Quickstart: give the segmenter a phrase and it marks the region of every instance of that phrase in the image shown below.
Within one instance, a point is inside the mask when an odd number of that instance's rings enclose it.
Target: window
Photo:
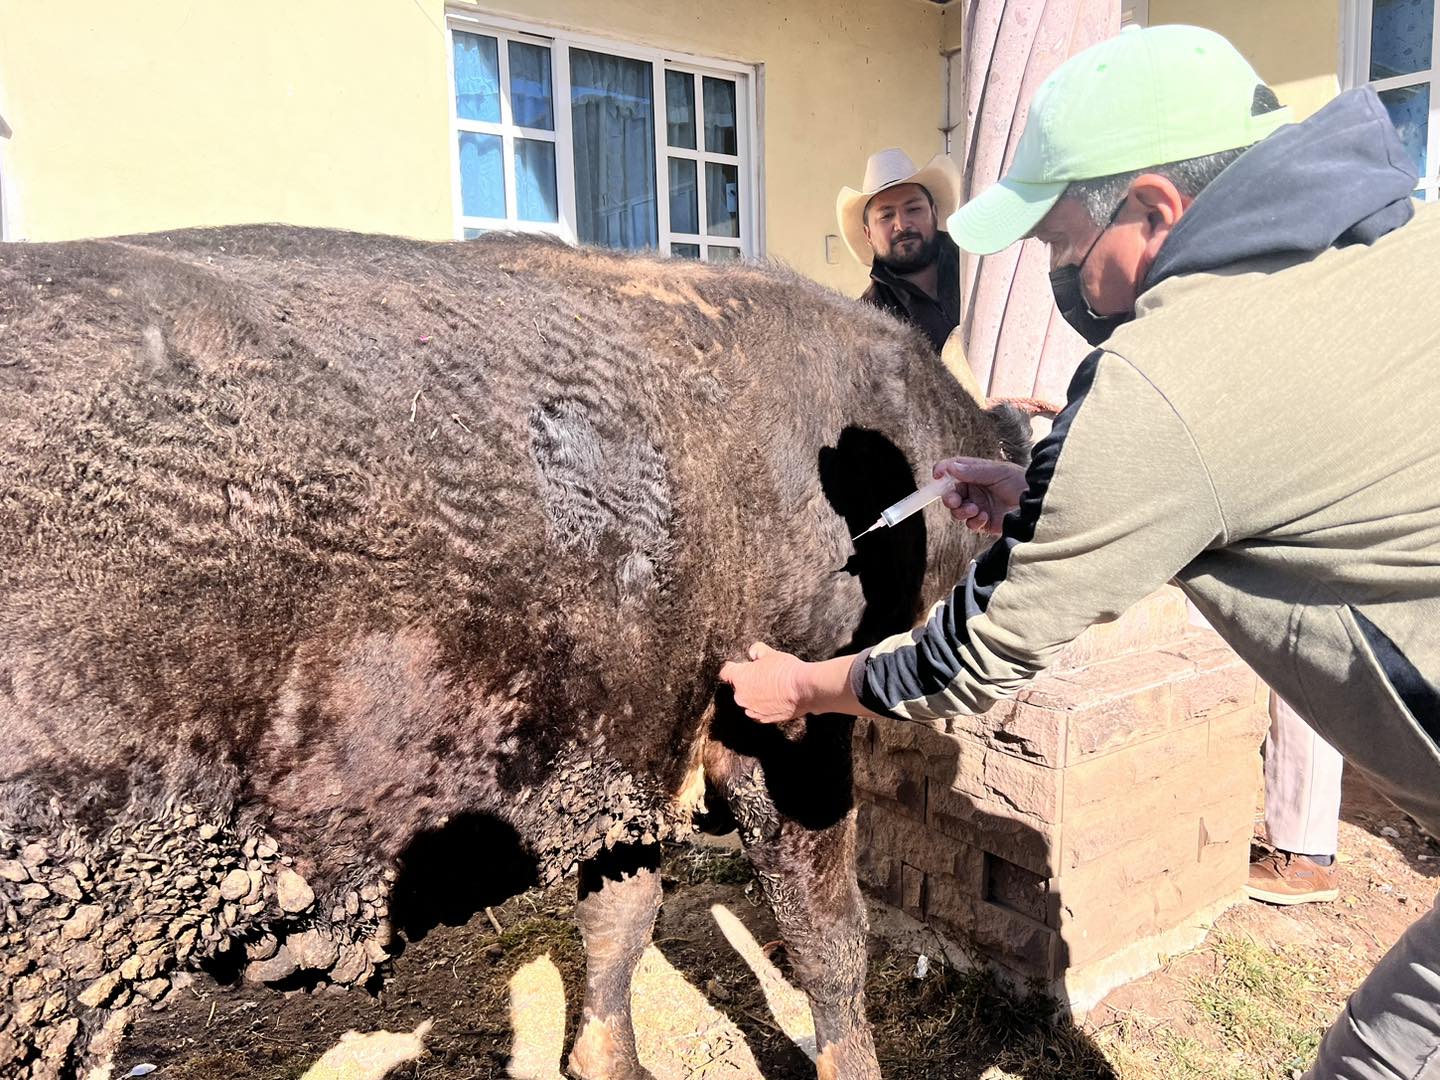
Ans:
[[[1435,202],[1440,196],[1436,183],[1440,170],[1440,63],[1440,50],[1436,43],[1435,0],[1347,0],[1346,45],[1342,72],[1347,88],[1369,84],[1375,88],[1395,124],[1403,145],[1413,158],[1421,178],[1415,197]]]
[[[1143,27],[1148,25],[1148,0],[1122,0],[1121,7],[1121,26],[1137,25]]]
[[[738,64],[670,54],[488,18],[454,13],[449,19],[453,138],[452,157],[457,235],[468,238],[496,229],[552,233],[569,241],[627,249],[656,249],[676,257],[724,262],[758,254],[752,70]]]

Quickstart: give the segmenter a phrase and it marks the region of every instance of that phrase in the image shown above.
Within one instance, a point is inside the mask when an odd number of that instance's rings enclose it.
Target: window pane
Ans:
[[[738,203],[738,169],[735,165],[707,162],[705,166],[706,172],[707,234],[716,236],[739,237]]]
[[[1399,88],[1381,92],[1379,96],[1386,108],[1403,144],[1415,163],[1421,177],[1427,175],[1427,146],[1430,87],[1426,84]]]
[[[498,45],[495,38],[456,31],[454,35],[453,57],[456,103],[456,114],[459,118],[499,123],[501,119],[499,85]]]
[[[697,178],[697,165],[693,159],[668,158],[669,168],[669,198],[670,228],[672,232],[696,234],[700,232],[699,224]]]
[[[651,63],[570,48],[577,227],[579,241],[629,249],[657,246],[658,240],[658,215],[652,69]]]
[[[1374,0],[1371,27],[1370,79],[1374,80],[1426,70],[1431,66],[1434,0]]]
[[[671,248],[671,255],[678,257],[699,260],[702,255],[699,244],[672,243]]]
[[[705,144],[706,151],[711,153],[738,154],[738,145],[735,111],[736,99],[736,89],[734,81],[705,77],[703,81]]]
[[[558,209],[555,144],[549,141],[516,138],[515,148],[517,216],[520,220],[538,222],[558,222]]]
[[[708,251],[708,262],[739,262],[741,257],[740,249],[724,246],[710,245]]]
[[[666,84],[667,141],[670,146],[691,149],[696,149],[695,132],[695,102],[694,77],[688,73],[676,71],[666,71]]]
[[[506,212],[503,167],[502,141],[500,136],[462,131],[459,136],[459,151],[463,215],[471,217],[505,218]]]
[[[477,228],[465,227],[463,230],[463,238],[466,240],[476,239],[483,235],[483,230]]]
[[[554,130],[550,52],[546,47],[515,41],[509,41],[509,57],[512,117],[515,125],[546,130]]]

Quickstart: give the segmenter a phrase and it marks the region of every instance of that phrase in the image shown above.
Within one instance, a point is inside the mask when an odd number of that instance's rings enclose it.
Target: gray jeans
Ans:
[[[1400,938],[1351,997],[1323,1040],[1316,1060],[1304,1080],[1440,1080],[1440,907],[1433,907]]]

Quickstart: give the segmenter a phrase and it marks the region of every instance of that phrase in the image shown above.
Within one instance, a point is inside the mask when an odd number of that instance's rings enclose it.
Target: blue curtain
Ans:
[[[655,246],[658,242],[653,80],[651,63],[571,48],[570,57],[577,224],[579,241],[630,250]]]
[[[496,135],[467,132],[461,132],[459,136],[459,154],[463,215],[474,217],[506,218],[506,209],[501,138]]]
[[[496,38],[455,31],[453,54],[457,116],[466,119],[498,123],[501,119],[500,105],[498,44]]]
[[[1371,36],[1370,79],[1377,80],[1427,69],[1431,66],[1434,0],[1373,0]]]

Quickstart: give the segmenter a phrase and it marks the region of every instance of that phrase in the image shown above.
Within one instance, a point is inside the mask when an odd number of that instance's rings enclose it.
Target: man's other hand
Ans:
[[[765,723],[783,723],[808,712],[808,704],[802,691],[802,675],[807,665],[795,656],[774,649],[757,641],[748,650],[749,662],[728,662],[721,667],[719,678],[733,687],[736,702],[750,718]]]

